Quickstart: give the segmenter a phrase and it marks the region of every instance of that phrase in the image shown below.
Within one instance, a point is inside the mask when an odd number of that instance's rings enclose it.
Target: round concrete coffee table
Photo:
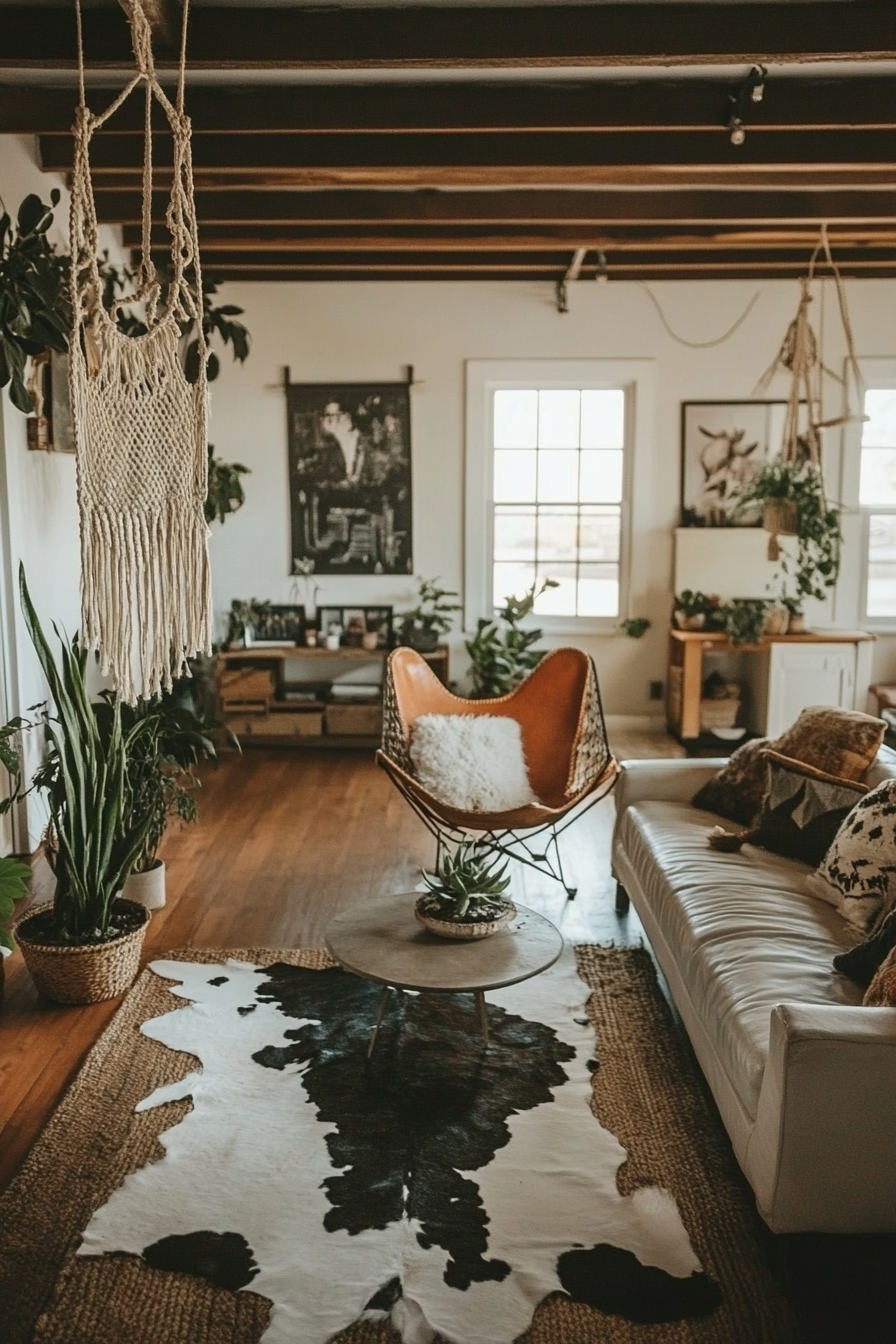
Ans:
[[[467,992],[474,994],[483,1040],[488,1047],[488,1026],[484,993],[525,980],[549,968],[559,958],[563,945],[562,935],[546,918],[520,905],[514,921],[493,936],[465,941],[442,939],[424,929],[415,918],[414,907],[419,891],[370,899],[339,914],[329,924],[324,937],[328,950],[345,970],[384,986],[367,1058],[372,1054],[391,989],[443,993]]]

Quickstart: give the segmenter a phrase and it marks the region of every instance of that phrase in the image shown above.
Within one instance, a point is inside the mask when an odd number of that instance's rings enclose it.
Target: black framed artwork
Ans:
[[[737,492],[769,458],[775,458],[781,451],[787,406],[785,401],[702,401],[681,403],[681,526],[730,526],[736,522],[733,513]],[[742,525],[756,525],[759,516],[742,521]]]
[[[289,475],[293,573],[306,572],[310,560],[315,574],[409,574],[413,572],[409,383],[345,384],[287,384]]]

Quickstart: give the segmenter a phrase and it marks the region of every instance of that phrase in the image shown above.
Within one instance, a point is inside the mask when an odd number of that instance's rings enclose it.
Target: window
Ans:
[[[870,387],[865,393],[864,412],[867,418],[862,427],[860,462],[859,501],[865,520],[865,591],[864,614],[868,620],[896,621],[896,387]]]
[[[626,573],[628,451],[634,418],[634,385],[617,362],[586,361],[494,364],[476,361],[468,365],[467,624],[474,625],[476,615],[491,615],[510,595],[521,596],[531,585],[551,578],[556,583],[537,600],[536,615],[547,631],[616,625],[624,608]]]

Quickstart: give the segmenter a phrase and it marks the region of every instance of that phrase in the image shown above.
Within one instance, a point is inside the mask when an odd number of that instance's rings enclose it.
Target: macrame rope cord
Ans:
[[[82,641],[100,652],[102,671],[110,676],[118,694],[131,703],[169,688],[194,653],[210,651],[211,603],[208,534],[203,508],[207,490],[207,349],[202,324],[202,289],[193,189],[189,120],[182,109],[188,0],[185,0],[177,107],[171,103],[155,76],[149,23],[138,0],[125,0],[138,72],[103,113],[95,116],[86,105],[80,7],[77,3],[80,98],[74,126],[75,145],[70,214],[73,314],[70,384],[77,453],[82,569]],[[104,310],[98,259],[98,224],[90,176],[89,147],[94,134],[142,83],[146,94],[142,251],[136,289]],[[166,295],[152,260],[152,173],[151,116],[153,99],[162,106],[171,127],[173,146],[172,186],[165,220],[171,236],[171,276]],[[180,361],[181,326],[190,319],[197,324],[199,378],[188,384]],[[121,308],[139,302],[145,305],[147,333],[137,338],[125,336],[116,325]],[[192,268],[198,304],[185,276]]]

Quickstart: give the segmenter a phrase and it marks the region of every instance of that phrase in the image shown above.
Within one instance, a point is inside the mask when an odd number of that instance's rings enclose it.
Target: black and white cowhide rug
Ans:
[[[128,1251],[159,1269],[192,1273],[234,1290],[248,1286],[274,1303],[264,1344],[321,1344],[367,1313],[389,1314],[406,1344],[428,1344],[437,1332],[448,1341],[511,1344],[527,1327],[540,1300],[556,1291],[636,1321],[667,1321],[710,1314],[722,1299],[717,1285],[702,1273],[672,1197],[658,1186],[620,1196],[615,1177],[627,1153],[590,1110],[595,1037],[583,1010],[588,993],[570,948],[551,970],[531,981],[487,995],[491,1045],[484,1050],[471,995],[393,995],[372,1062],[364,1061],[380,988],[336,969],[156,961],[152,966],[190,1006],[149,1021],[140,1030],[169,1048],[199,1057],[201,1069],[145,1098],[140,1111],[191,1095],[194,1109],[161,1136],[165,1157],[132,1175],[95,1214],[84,1235],[81,1256]]]

